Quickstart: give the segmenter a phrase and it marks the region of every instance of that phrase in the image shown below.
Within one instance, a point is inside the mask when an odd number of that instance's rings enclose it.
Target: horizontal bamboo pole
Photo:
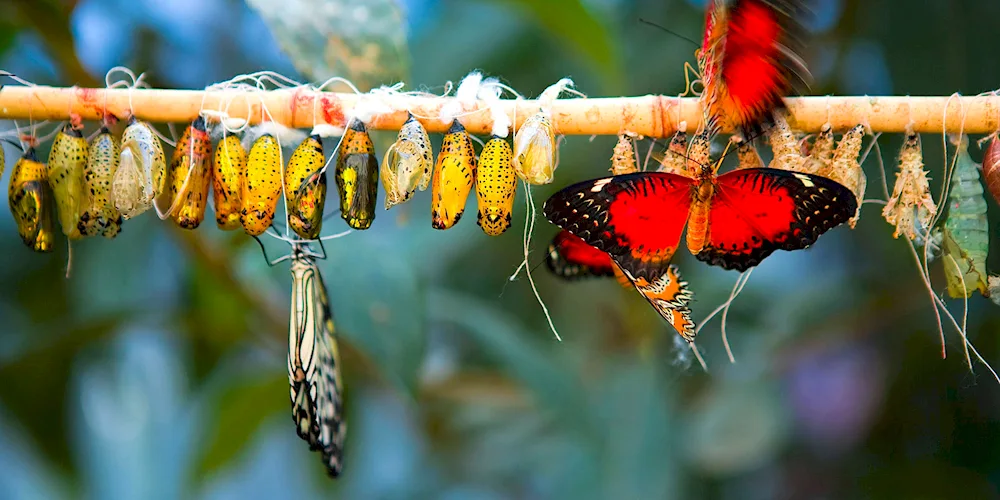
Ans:
[[[368,123],[371,129],[397,130],[407,118],[407,109],[418,116],[430,132],[444,132],[449,124],[438,119],[441,108],[454,98],[395,94],[378,96],[312,91],[302,87],[261,92],[142,89],[106,89],[6,86],[0,89],[0,119],[66,120],[72,112],[87,120],[99,120],[105,110],[117,116],[127,116],[130,107],[138,118],[152,122],[186,123],[197,117],[201,109],[218,110],[225,108],[231,118],[248,118],[252,124],[261,121],[265,106],[274,122],[297,128],[310,128],[317,122],[341,127],[359,103],[367,108],[375,101],[396,111],[376,116]],[[877,97],[818,96],[787,99],[793,128],[807,133],[816,132],[829,121],[837,131],[843,131],[859,123],[867,123],[874,132],[902,133],[912,120],[914,130],[923,133],[941,133],[943,128],[952,133],[988,134],[1000,129],[1000,96],[922,97],[881,96]],[[626,131],[649,137],[666,137],[673,133],[679,121],[686,121],[691,131],[701,123],[701,107],[698,99],[647,95],[635,97],[559,99],[552,104],[552,118],[559,133],[570,135],[615,135]],[[466,108],[461,120],[470,133],[489,134],[492,122],[489,111],[474,112],[481,103]],[[517,126],[539,109],[538,100],[504,100],[501,104]]]

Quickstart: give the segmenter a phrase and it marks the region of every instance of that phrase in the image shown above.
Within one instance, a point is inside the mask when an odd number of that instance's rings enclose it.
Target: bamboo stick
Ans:
[[[449,125],[438,118],[441,108],[454,98],[404,95],[361,95],[350,93],[315,92],[302,87],[261,92],[146,89],[106,89],[6,86],[0,89],[0,119],[66,120],[72,112],[87,120],[99,120],[105,110],[119,117],[127,116],[130,108],[138,118],[148,121],[186,123],[194,119],[201,109],[226,111],[232,118],[249,118],[251,123],[260,123],[265,107],[275,122],[297,128],[310,128],[318,122],[341,127],[361,100],[372,99],[396,111],[375,116],[369,124],[370,129],[397,130],[407,118],[407,109],[419,117],[429,132],[444,132]],[[870,97],[830,96],[787,98],[792,128],[804,132],[817,132],[828,121],[840,132],[860,123],[867,123],[874,132],[903,133],[912,119],[914,131],[922,133],[941,133],[943,128],[950,133],[985,134],[1000,130],[1000,96],[920,97],[892,96]],[[553,121],[559,133],[570,135],[615,135],[626,131],[649,137],[665,137],[675,132],[677,122],[686,121],[691,131],[701,123],[701,107],[698,99],[647,95],[635,97],[558,99],[552,106]],[[488,134],[491,128],[490,114],[483,105],[481,113],[476,106],[470,106],[459,119],[471,133]],[[517,128],[529,116],[538,110],[539,102],[532,100],[504,100],[503,105]],[[947,124],[943,121],[947,106]]]

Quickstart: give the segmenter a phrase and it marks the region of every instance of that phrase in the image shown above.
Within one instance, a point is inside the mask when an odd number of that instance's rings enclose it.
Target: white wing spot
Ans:
[[[810,188],[815,186],[815,185],[811,180],[810,178],[806,176],[801,174],[796,173],[795,172],[794,177],[801,181],[805,187]]]
[[[604,179],[598,180],[590,190],[593,194],[601,191],[607,184],[611,182],[612,178],[606,178]]]

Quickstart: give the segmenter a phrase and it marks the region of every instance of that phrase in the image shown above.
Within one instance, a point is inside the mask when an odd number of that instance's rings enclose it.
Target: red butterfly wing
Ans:
[[[808,71],[796,52],[800,49],[803,30],[799,21],[804,9],[799,0],[736,0],[719,19],[707,26],[708,53],[715,55],[707,57],[706,98],[710,115],[725,125],[741,130],[745,136],[756,135],[764,125],[771,121],[772,111],[784,107],[783,98],[797,88],[805,86]]]
[[[657,172],[641,172],[581,182],[563,189],[548,199],[543,208],[544,215],[551,222],[577,236],[598,249],[608,253],[627,271],[634,277],[652,280],[663,275],[678,245],[690,209],[693,180],[679,175]]]
[[[718,177],[709,215],[709,243],[696,257],[700,260],[728,269],[743,271],[758,264],[776,250],[795,250],[808,247],[823,233],[846,221],[856,212],[857,200],[848,188],[832,180],[814,175],[764,168],[734,170]]]
[[[695,334],[695,324],[691,317],[690,303],[694,296],[688,287],[688,283],[682,280],[679,272],[676,266],[670,265],[662,275],[652,280],[647,280],[643,278],[633,278],[632,283],[639,292],[653,307],[677,332],[683,338],[689,342],[693,342]]]
[[[563,230],[556,235],[549,246],[545,261],[547,266],[555,275],[567,279],[573,279],[591,277],[605,277],[614,275],[613,262],[610,255],[588,244],[580,238],[567,231]]]

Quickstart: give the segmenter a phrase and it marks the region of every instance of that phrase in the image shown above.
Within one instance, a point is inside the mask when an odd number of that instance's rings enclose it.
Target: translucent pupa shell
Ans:
[[[958,156],[952,177],[948,197],[948,215],[944,226],[943,261],[949,295],[953,298],[969,297],[975,289],[988,296],[986,265],[989,244],[988,221],[986,217],[986,203],[979,175],[979,165],[969,156],[967,138],[963,137],[956,152]]]
[[[827,167],[820,170],[817,174],[835,181],[850,189],[855,195],[858,201],[855,216],[849,220],[850,227],[854,228],[859,218],[866,186],[866,177],[859,163],[859,156],[865,131],[864,126],[859,124],[843,135],[834,152],[832,163]]]
[[[771,168],[792,171],[803,171],[804,158],[802,157],[798,143],[795,135],[784,118],[776,114],[774,117],[774,125],[768,132],[768,136],[771,146],[773,154],[773,158],[768,167]]]
[[[748,142],[737,136],[734,136],[732,140],[736,147],[738,159],[738,169],[755,168],[762,168],[764,165],[752,143]]]
[[[246,175],[241,191],[242,208],[240,214],[240,222],[247,234],[257,236],[264,232],[271,226],[282,190],[281,163],[281,150],[278,141],[271,134],[263,134],[252,145],[248,155]]]
[[[812,145],[811,149],[803,164],[802,172],[812,174],[818,174],[823,171],[830,169],[832,166],[835,142],[832,126],[829,124],[824,124]]]
[[[374,219],[377,197],[379,168],[372,141],[363,123],[355,118],[345,131],[338,154],[335,176],[341,205],[341,215],[350,227],[359,230],[364,230],[370,227]]]
[[[19,159],[12,170],[8,192],[9,207],[20,237],[25,245],[37,252],[49,252],[53,250],[55,237],[53,216],[54,206],[53,194],[47,179],[47,169],[45,165],[37,161],[34,148],[31,148]]]
[[[910,131],[907,136],[899,155],[899,168],[892,194],[883,210],[883,215],[888,223],[896,227],[892,237],[896,238],[903,233],[908,239],[913,240],[917,237],[916,230],[919,226],[922,233],[926,234],[933,218],[937,212],[937,207],[931,196],[927,173],[924,169],[919,135]]]
[[[638,168],[633,145],[631,138],[626,135],[621,134],[613,150],[613,155],[611,159],[611,166],[610,170],[613,175],[623,175],[638,172]]]
[[[208,202],[209,187],[212,177],[212,157],[211,140],[205,128],[205,120],[199,116],[185,130],[176,145],[170,164],[170,182],[168,192],[170,206],[169,215],[178,226],[187,229],[196,229],[204,218]]]
[[[285,196],[290,226],[295,233],[306,239],[317,239],[321,230],[327,187],[327,179],[324,171],[325,159],[320,136],[314,134],[301,142],[290,157],[285,173]]]
[[[686,172],[695,173],[700,172],[702,168],[711,165],[710,149],[711,145],[711,139],[707,131],[694,135],[690,142],[687,152]]]
[[[231,230],[241,227],[240,216],[242,191],[247,169],[247,153],[238,136],[228,134],[217,146],[214,157],[213,172],[213,197],[217,226],[223,230]]]
[[[477,160],[470,136],[458,120],[454,120],[450,128],[443,139],[441,149],[438,156],[432,183],[432,227],[443,230],[454,226],[461,218],[468,198],[476,179]]]
[[[996,202],[1000,203],[1000,141],[995,133],[991,138],[985,151],[982,166],[984,179],[988,189]]]
[[[401,128],[396,142],[386,150],[381,169],[381,180],[386,193],[385,206],[387,210],[393,206],[407,201],[416,189],[425,190],[431,182],[434,161],[430,140],[422,124],[410,113],[408,118]]]
[[[116,237],[121,230],[122,218],[111,197],[112,182],[119,165],[119,148],[109,129],[103,126],[90,144],[87,163],[83,173],[82,185],[81,214],[77,229],[85,236],[93,236],[99,233],[110,239]]]
[[[79,239],[83,237],[78,228],[82,195],[83,172],[87,164],[88,144],[81,132],[68,125],[57,133],[50,151],[48,165],[48,181],[51,187],[56,203],[58,217],[63,234],[72,240]]]
[[[409,200],[418,186],[419,177],[412,175],[417,164],[423,161],[417,146],[409,141],[397,141],[386,150],[381,169],[380,177],[385,193],[385,207],[387,211],[391,207]]]
[[[529,117],[525,121],[515,134],[513,150],[514,157],[513,166],[518,176],[533,185],[541,185],[551,183],[558,163],[558,149],[553,126],[550,119],[546,113],[540,111]]]
[[[687,156],[688,140],[686,130],[682,129],[678,129],[674,134],[663,157],[660,161],[660,165],[656,170],[660,172],[665,172],[688,176]]]
[[[485,145],[479,157],[476,186],[478,205],[477,222],[488,236],[499,236],[510,227],[516,187],[516,174],[512,164],[513,152],[508,142],[501,137],[493,136]]]
[[[122,140],[119,166],[112,183],[112,198],[124,219],[135,217],[152,207],[153,199],[161,194],[165,188],[166,180],[166,161],[160,140],[148,124],[137,120],[133,116],[123,135]]]

